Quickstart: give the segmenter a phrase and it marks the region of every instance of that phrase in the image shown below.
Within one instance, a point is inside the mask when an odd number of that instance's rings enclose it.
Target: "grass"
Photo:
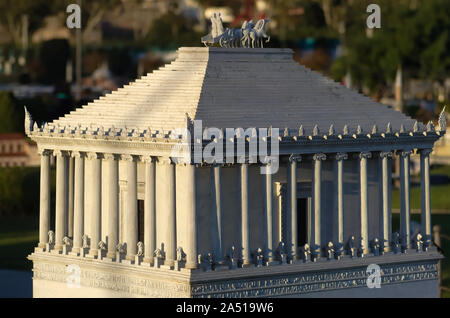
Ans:
[[[446,184],[436,185],[431,184],[430,190],[431,194],[431,209],[440,210],[446,210],[450,211],[450,184]],[[421,201],[420,184],[416,186],[412,185],[410,193],[411,205],[411,209],[421,209]],[[431,169],[431,175],[445,175],[450,177],[450,166],[433,166]],[[400,209],[400,189],[393,189],[392,194],[392,209]],[[420,181],[420,176],[412,176],[412,179],[419,179]]]

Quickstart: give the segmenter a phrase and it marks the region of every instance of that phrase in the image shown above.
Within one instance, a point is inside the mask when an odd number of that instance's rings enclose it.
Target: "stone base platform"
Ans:
[[[437,261],[443,257],[435,251],[421,253],[405,254],[391,254],[354,259],[344,259],[337,261],[327,261],[258,267],[251,267],[220,271],[187,270],[183,268],[179,271],[167,269],[107,262],[100,260],[85,259],[68,255],[54,255],[50,253],[36,252],[30,255],[29,259],[33,261],[33,297],[233,297],[237,298],[252,297],[438,297],[438,282]],[[371,264],[379,265],[381,270],[381,288],[369,288],[367,282],[369,275],[366,268]]]

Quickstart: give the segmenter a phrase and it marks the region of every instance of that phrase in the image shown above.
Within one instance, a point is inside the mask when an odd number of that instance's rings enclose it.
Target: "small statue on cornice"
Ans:
[[[48,233],[48,243],[49,245],[53,245],[54,243],[54,232],[50,230]]]

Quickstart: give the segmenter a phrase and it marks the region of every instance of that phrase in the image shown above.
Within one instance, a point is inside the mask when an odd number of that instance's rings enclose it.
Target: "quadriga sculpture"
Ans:
[[[260,19],[255,26],[253,20],[245,21],[240,29],[236,28],[224,28],[222,22],[221,15],[214,13],[211,19],[211,24],[212,26],[211,33],[201,38],[202,43],[206,46],[211,46],[217,43],[222,47],[233,48],[237,47],[258,48],[256,47],[262,48],[264,44],[270,41],[270,36],[267,35],[265,29],[269,20],[265,19]],[[264,39],[268,39],[265,42]]]

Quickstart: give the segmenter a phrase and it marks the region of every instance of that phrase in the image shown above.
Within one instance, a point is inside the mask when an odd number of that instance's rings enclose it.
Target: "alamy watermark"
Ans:
[[[66,283],[68,288],[80,288],[81,286],[81,270],[79,266],[75,264],[71,264],[66,267],[66,273],[70,274],[66,277]]]
[[[379,265],[375,264],[371,264],[367,267],[366,272],[368,275],[366,282],[368,288],[381,288],[381,269]]]
[[[79,5],[77,4],[69,4],[66,9],[66,13],[70,13],[66,20],[66,24],[69,29],[80,29],[81,27],[81,9]]]
[[[381,9],[379,5],[377,4],[369,4],[366,9],[366,12],[371,14],[367,17],[366,22],[367,28],[372,29],[377,28],[381,28]]]
[[[248,128],[244,130],[243,128],[228,128],[222,129],[211,127],[203,129],[202,120],[194,120],[193,125],[189,128],[178,128],[171,131],[169,139],[181,141],[172,147],[171,158],[177,158],[177,162],[217,164],[226,163],[261,163],[265,165],[260,168],[260,174],[275,174],[279,168],[279,128]]]

